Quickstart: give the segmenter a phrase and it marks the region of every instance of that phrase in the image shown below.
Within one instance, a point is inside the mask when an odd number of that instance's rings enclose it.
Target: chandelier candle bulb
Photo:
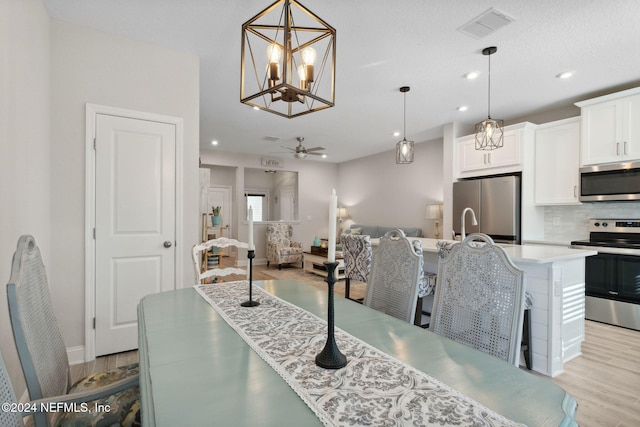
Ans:
[[[330,204],[329,207],[329,220],[328,253],[328,262],[335,262],[336,233],[337,204],[337,197],[335,189],[333,189],[329,199]]]

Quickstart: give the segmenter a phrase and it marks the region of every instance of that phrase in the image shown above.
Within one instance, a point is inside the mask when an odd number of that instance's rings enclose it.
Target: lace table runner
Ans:
[[[239,305],[248,298],[248,281],[239,281],[220,284],[194,286],[196,290],[225,320],[292,388],[305,402],[326,426],[374,425],[379,426],[508,426],[521,425],[509,420],[426,374],[365,343],[336,327],[335,334],[338,346],[348,359],[347,367],[337,370],[326,370],[315,365],[315,357],[322,349],[326,341],[327,327],[326,321],[255,286],[253,290],[254,300],[260,301],[260,306],[248,308]]]

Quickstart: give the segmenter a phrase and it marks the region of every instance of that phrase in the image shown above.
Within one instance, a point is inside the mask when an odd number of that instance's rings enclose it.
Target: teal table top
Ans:
[[[150,295],[143,298],[138,306],[141,398],[143,426],[202,426],[206,425],[261,426],[321,426],[319,419],[274,370],[264,362],[195,290],[190,288]],[[383,351],[443,382],[507,418],[531,426],[575,426],[576,400],[546,378],[535,375],[500,360],[348,300],[335,297],[335,318],[336,326]],[[269,292],[322,318],[327,316],[327,293],[302,282],[288,280],[254,281]]]

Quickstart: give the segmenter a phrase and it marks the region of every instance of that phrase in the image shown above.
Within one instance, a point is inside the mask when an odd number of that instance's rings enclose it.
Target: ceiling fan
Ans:
[[[287,147],[282,147],[294,153],[294,157],[298,159],[303,159],[307,157],[307,155],[320,155],[324,154],[317,151],[324,151],[326,148],[322,147],[305,148],[302,144],[304,137],[297,137],[298,144],[295,148]]]

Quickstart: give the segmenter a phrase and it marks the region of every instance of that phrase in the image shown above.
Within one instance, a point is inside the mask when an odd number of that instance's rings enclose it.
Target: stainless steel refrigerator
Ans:
[[[472,222],[472,215],[468,212],[465,218],[465,233],[481,232],[490,236],[496,241],[502,243],[521,243],[520,220],[520,176],[504,176],[497,177],[465,180],[453,183],[453,222],[455,234],[461,235],[461,215],[465,208],[470,207],[475,213],[478,225],[474,226]]]

